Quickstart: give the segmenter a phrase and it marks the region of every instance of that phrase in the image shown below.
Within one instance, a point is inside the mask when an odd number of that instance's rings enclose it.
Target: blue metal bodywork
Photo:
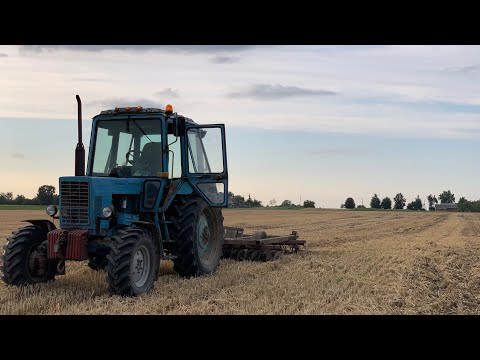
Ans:
[[[136,223],[149,224],[155,227],[161,239],[170,240],[165,215],[177,195],[186,195],[196,192],[211,206],[226,207],[228,196],[228,178],[226,154],[225,131],[223,124],[215,125],[198,125],[189,119],[187,119],[184,131],[179,137],[180,142],[182,173],[181,177],[176,178],[156,177],[124,177],[92,176],[93,158],[95,147],[97,125],[99,121],[107,120],[136,119],[161,119],[162,129],[161,135],[162,153],[157,155],[162,157],[162,172],[169,173],[168,128],[178,114],[168,115],[158,109],[145,109],[145,111],[129,114],[121,113],[116,115],[114,111],[105,111],[93,118],[87,168],[87,176],[68,176],[59,178],[60,194],[59,201],[60,227],[88,230],[91,237],[101,238],[113,236],[119,227],[128,226]],[[224,159],[223,173],[215,174],[190,174],[188,164],[188,139],[186,135],[189,129],[208,128],[220,128],[222,136],[222,151]],[[86,195],[83,201],[84,209],[73,209],[66,196],[62,200],[62,186],[75,186],[81,182]],[[159,182],[158,193],[153,207],[145,208],[143,200],[145,182],[153,180]],[[204,192],[201,183],[223,184],[223,202],[213,203],[209,197]],[[65,216],[69,211],[84,211],[85,217],[81,222],[72,224]],[[113,205],[115,210],[114,215],[109,219],[103,218],[102,209]],[[112,203],[113,199],[119,197],[125,199],[126,207],[124,208]]]

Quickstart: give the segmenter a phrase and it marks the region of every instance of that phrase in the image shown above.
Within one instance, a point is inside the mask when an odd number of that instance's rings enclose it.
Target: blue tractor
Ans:
[[[85,175],[85,151],[82,142],[82,115],[81,100],[77,94],[78,110],[78,142],[75,155],[75,176],[60,177],[59,182],[59,206],[49,205],[46,212],[60,222],[59,229],[49,220],[23,220],[31,225],[16,230],[8,239],[2,259],[2,279],[6,284],[18,286],[49,281],[65,273],[65,260],[87,261],[93,270],[106,269],[109,292],[120,295],[135,296],[150,291],[159,275],[160,260],[172,259],[175,271],[184,278],[212,273],[217,269],[222,253],[225,232],[221,208],[228,205],[228,177],[224,124],[199,125],[190,119],[173,112],[169,104],[164,110],[156,108],[126,107],[103,111],[93,118],[87,167]]]

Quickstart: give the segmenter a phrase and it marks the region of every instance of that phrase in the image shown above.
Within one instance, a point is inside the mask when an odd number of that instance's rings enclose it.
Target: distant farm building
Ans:
[[[458,208],[456,203],[441,203],[439,204],[435,204],[435,211],[440,211],[438,210],[445,211],[458,211]]]

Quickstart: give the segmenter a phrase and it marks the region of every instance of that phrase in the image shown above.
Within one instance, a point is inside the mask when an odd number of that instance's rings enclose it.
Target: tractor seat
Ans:
[[[145,144],[142,150],[140,160],[140,166],[144,167],[144,170],[148,172],[150,175],[155,176],[157,173],[162,171],[162,142],[151,142],[146,144]]]

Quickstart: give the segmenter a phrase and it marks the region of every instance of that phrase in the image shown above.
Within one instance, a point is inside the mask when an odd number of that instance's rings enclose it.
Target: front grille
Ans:
[[[89,225],[89,191],[88,182],[82,181],[62,181],[60,185],[61,209],[62,226]]]

